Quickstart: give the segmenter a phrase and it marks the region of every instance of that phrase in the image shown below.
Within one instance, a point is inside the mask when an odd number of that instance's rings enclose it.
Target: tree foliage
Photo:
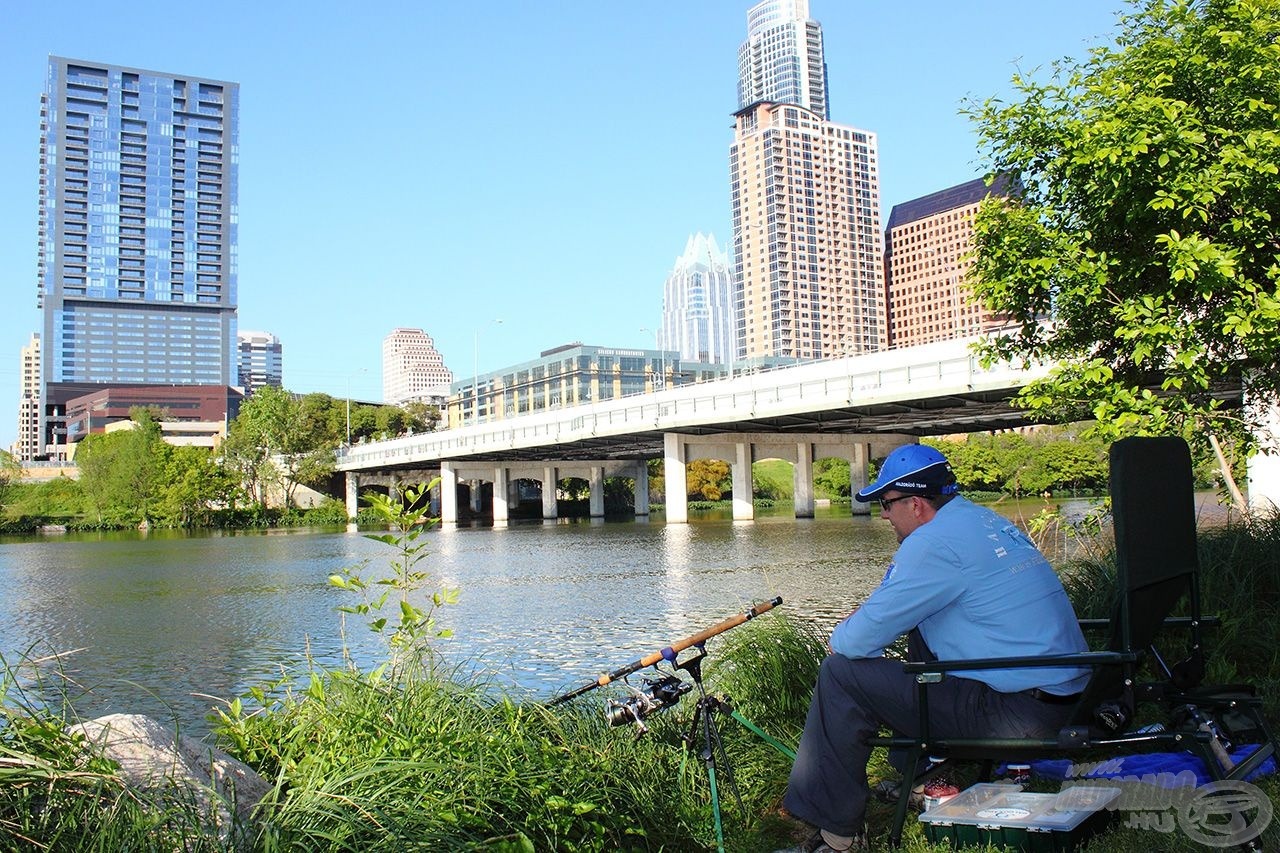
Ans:
[[[149,410],[139,408],[131,412],[132,429],[89,435],[80,442],[75,457],[80,473],[80,486],[99,524],[134,524],[151,521],[151,508],[160,486],[158,461],[164,452],[160,429]]]
[[[962,490],[1005,493],[1013,496],[1102,491],[1106,489],[1109,477],[1108,444],[1096,437],[1080,435],[1081,428],[1069,427],[1041,431],[1028,435],[1014,432],[969,435],[962,441],[939,440],[926,442],[942,450],[950,462]]]
[[[689,498],[713,501],[720,500],[724,494],[731,491],[731,466],[724,461],[712,459],[699,459],[688,462],[686,469],[687,487],[686,491]]]
[[[9,504],[13,485],[22,478],[22,465],[8,451],[0,450],[0,508]]]
[[[814,485],[819,494],[832,498],[845,498],[850,497],[852,492],[851,481],[851,467],[848,460],[829,457],[817,460],[814,464]]]
[[[989,100],[967,110],[976,123],[990,173],[1015,176],[1022,183],[1021,203],[986,202],[976,220],[973,291],[989,310],[1009,317],[1014,331],[996,336],[983,348],[986,358],[1057,361],[1050,376],[1025,388],[1020,401],[1038,415],[1060,421],[1094,420],[1109,437],[1135,433],[1181,433],[1194,440],[1218,433],[1249,441],[1253,416],[1225,405],[1221,388],[1243,377],[1246,395],[1273,402],[1280,381],[1280,194],[1280,0],[1147,0],[1120,17],[1121,31],[1113,45],[1094,48],[1086,60],[1058,62],[1047,84],[1016,75],[1017,101]]]
[[[304,417],[303,401],[282,388],[268,386],[257,390],[244,404],[229,430],[223,454],[235,469],[242,474],[254,501],[265,502],[269,489],[277,489],[283,495],[285,507],[292,506],[297,486],[319,483],[332,471],[333,459],[330,447],[326,446],[324,423],[319,419]]]

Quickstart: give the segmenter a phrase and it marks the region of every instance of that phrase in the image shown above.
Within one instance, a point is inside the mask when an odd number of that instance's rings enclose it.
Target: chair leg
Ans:
[[[1268,758],[1275,757],[1280,761],[1280,748],[1274,735],[1263,716],[1260,708],[1254,707],[1249,714],[1262,736],[1256,749],[1245,759],[1232,767],[1226,778],[1234,780],[1242,780],[1252,773],[1265,762]]]
[[[914,775],[904,774],[902,783],[899,790],[899,797],[895,807],[893,821],[890,829],[889,840],[890,846],[894,848],[900,847],[907,814],[909,809],[911,791],[914,785]],[[923,755],[923,749],[917,744],[907,751],[908,762],[904,765],[909,768],[917,768]]]

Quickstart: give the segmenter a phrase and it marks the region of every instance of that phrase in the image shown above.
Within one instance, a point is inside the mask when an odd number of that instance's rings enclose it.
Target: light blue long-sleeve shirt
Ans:
[[[882,582],[865,603],[836,627],[829,642],[833,651],[850,658],[879,657],[896,638],[918,626],[927,645],[942,660],[1074,653],[1088,649],[1068,598],[1053,568],[1018,527],[998,514],[958,496],[940,508],[935,517],[904,538]],[[981,680],[1000,692],[1015,692],[1036,688],[1063,695],[1079,692],[1089,679],[1089,669],[1073,667],[1037,667],[1020,669],[956,671],[953,676]]]

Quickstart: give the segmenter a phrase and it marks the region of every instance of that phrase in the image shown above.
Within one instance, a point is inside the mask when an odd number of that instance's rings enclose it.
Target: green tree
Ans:
[[[407,431],[408,417],[404,410],[396,406],[385,405],[375,409],[375,423],[378,433],[385,438],[394,438]]]
[[[226,437],[220,446],[221,462],[226,469],[234,473],[241,488],[250,503],[261,504],[265,502],[266,485],[274,479],[274,467],[270,462],[269,448],[262,442],[254,429],[239,423],[239,416],[231,424]]]
[[[285,507],[292,506],[298,485],[315,485],[327,478],[332,470],[333,460],[323,419],[304,416],[303,402],[285,389],[268,386],[258,390],[242,404],[240,412],[231,424],[223,448],[224,459],[228,467],[238,472],[251,499],[259,503],[265,503],[269,486],[278,489],[283,496]]]
[[[216,508],[234,504],[238,485],[234,473],[220,466],[211,450],[201,447],[165,447],[162,456],[160,477],[161,487],[156,509],[157,517],[162,523],[182,527],[208,525]]]
[[[420,401],[413,400],[405,403],[402,407],[405,411],[407,416],[407,427],[409,432],[416,433],[431,432],[437,429],[441,420],[441,413],[439,407],[427,404]]]
[[[304,430],[313,435],[326,446],[336,448],[345,441],[345,400],[337,400],[327,394],[313,392],[302,397],[299,403],[299,415],[304,425]]]
[[[99,523],[116,524],[133,524],[151,521],[153,504],[158,497],[162,482],[162,462],[169,447],[162,441],[160,428],[146,408],[131,410],[132,429],[89,435],[78,444],[75,458],[80,472],[80,487]]]
[[[829,457],[817,460],[814,464],[814,485],[818,493],[829,498],[851,497],[851,469],[849,461],[839,458]]]
[[[23,471],[22,466],[9,452],[0,450],[0,507],[7,507],[10,501],[13,487],[21,478]]]
[[[1019,75],[1013,81],[1019,97],[1010,103],[992,99],[967,110],[976,123],[990,173],[1016,176],[1022,187],[1017,203],[986,202],[977,216],[972,276],[975,294],[990,311],[1009,317],[1013,331],[995,336],[982,348],[986,358],[1056,361],[1050,376],[1025,388],[1019,402],[1040,417],[1061,421],[1093,420],[1107,438],[1134,433],[1180,433],[1201,444],[1218,434],[1248,443],[1256,424],[1249,413],[1229,408],[1221,397],[1222,384],[1242,376],[1247,396],[1274,401],[1280,381],[1280,201],[1280,0],[1147,0],[1120,17],[1121,32],[1112,45],[1095,48],[1084,61],[1063,60],[1044,84]]]
[[[996,448],[993,438],[990,434],[972,434],[964,442],[948,441],[944,440],[927,442],[941,450],[951,464],[959,485],[963,490],[995,492],[1000,491],[1007,476],[1002,461],[1002,456]]]

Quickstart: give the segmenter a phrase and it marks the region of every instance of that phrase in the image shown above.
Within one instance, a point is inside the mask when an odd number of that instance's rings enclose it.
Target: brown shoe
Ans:
[[[849,847],[834,847],[829,844],[824,837],[821,830],[816,830],[803,844],[775,851],[773,853],[844,853],[844,851],[858,851],[869,850],[869,843],[864,829],[853,837]]]

